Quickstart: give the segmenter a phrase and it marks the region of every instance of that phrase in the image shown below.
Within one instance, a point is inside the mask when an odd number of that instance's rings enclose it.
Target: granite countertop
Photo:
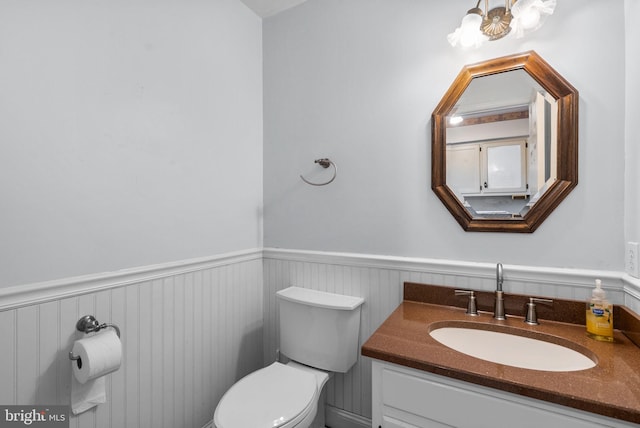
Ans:
[[[640,423],[640,348],[618,329],[614,330],[614,343],[596,341],[585,336],[585,325],[539,319],[540,325],[532,326],[525,324],[522,317],[507,315],[507,321],[496,321],[489,312],[481,312],[479,316],[471,317],[462,308],[427,302],[406,300],[408,292],[405,283],[405,299],[362,347],[362,355],[460,380],[578,409],[634,423]],[[569,372],[550,372],[519,368],[490,362],[466,355],[445,346],[433,339],[428,333],[435,328],[447,325],[460,326],[464,323],[484,324],[486,329],[498,331],[508,328],[517,328],[523,336],[533,337],[541,333],[557,338],[557,342],[566,346],[569,341],[573,348],[585,354],[598,363],[593,369]],[[581,308],[584,316],[584,302]]]

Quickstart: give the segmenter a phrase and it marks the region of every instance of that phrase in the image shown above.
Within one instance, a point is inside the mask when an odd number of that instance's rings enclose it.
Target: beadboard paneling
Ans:
[[[406,281],[480,290],[494,290],[496,285],[495,264],[426,259],[419,259],[366,255],[274,249],[265,249],[263,253],[264,265],[264,359],[266,364],[274,360],[278,343],[278,314],[275,292],[292,285],[319,290],[363,297],[365,302],[362,308],[360,346],[399,304],[402,298],[402,285]],[[504,265],[504,292],[580,300],[585,300],[591,293],[595,278],[601,278],[612,301],[631,307],[637,305],[640,287],[620,272]],[[331,408],[352,413],[367,418],[371,418],[371,360],[361,356],[356,364],[347,374],[336,374],[327,385],[327,403]]]
[[[640,314],[640,279],[631,276],[627,274],[623,275],[625,298],[624,305],[636,313]]]
[[[93,313],[100,321],[117,323],[123,331],[123,364],[120,370],[107,377],[108,402],[71,420],[71,428],[128,427],[201,427],[212,419],[215,406],[226,390],[241,376],[274,361],[278,340],[275,291],[293,285],[364,297],[360,343],[364,342],[402,300],[402,283],[406,281],[488,290],[495,288],[495,265],[464,262],[286,250],[265,249],[248,251],[139,269],[0,290],[0,404],[69,404],[71,367],[67,354],[79,334],[75,332],[75,322],[84,314]],[[540,268],[505,265],[505,291],[586,300],[595,277],[601,277],[613,301],[626,305],[636,312],[640,311],[640,282],[619,272]],[[334,420],[354,419],[356,426],[371,415],[371,365],[369,359],[362,358],[348,374],[337,374],[326,387],[326,400]]]
[[[76,279],[55,282],[63,296],[57,299],[48,283],[39,296],[35,286],[22,295],[27,300],[19,300],[20,290],[5,290],[15,307],[0,299],[0,404],[70,404],[71,364],[67,355],[74,341],[83,334],[75,332],[75,324],[82,315],[94,314],[99,321],[116,323],[122,331],[123,361],[120,370],[107,376],[107,403],[70,419],[70,427],[85,428],[116,427],[120,428],[201,427],[211,420],[217,403],[223,394],[237,379],[262,366],[262,320],[263,300],[261,251],[233,256],[225,255],[194,263],[187,262],[122,273],[92,277],[85,288]]]

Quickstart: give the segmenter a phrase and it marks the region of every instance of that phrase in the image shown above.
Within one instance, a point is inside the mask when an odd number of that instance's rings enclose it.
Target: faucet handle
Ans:
[[[466,314],[473,316],[477,316],[478,314],[477,309],[475,292],[471,290],[455,290],[455,295],[457,296],[464,295],[468,295],[469,297]]]
[[[529,301],[526,305],[527,308],[526,315],[524,322],[531,325],[539,325],[537,318],[536,303],[546,304],[553,305],[553,300],[548,299],[529,297]]]

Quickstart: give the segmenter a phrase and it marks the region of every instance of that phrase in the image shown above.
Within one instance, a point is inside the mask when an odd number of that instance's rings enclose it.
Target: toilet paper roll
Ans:
[[[82,384],[88,381],[118,370],[121,364],[122,352],[122,346],[119,338],[113,329],[109,329],[98,333],[92,336],[76,341],[72,349],[73,356],[81,357],[73,363],[73,373],[76,379]]]

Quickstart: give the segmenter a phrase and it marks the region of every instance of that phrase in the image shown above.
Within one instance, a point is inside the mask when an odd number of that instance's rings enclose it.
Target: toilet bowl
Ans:
[[[357,362],[360,319],[360,309],[365,299],[294,287],[290,287],[276,293],[279,304],[280,352],[292,361],[286,364],[276,362],[241,379],[226,392],[218,404],[214,414],[214,424],[216,428],[309,428],[318,412],[322,390],[333,371],[345,373]]]
[[[243,378],[231,387],[225,394],[217,406],[214,417],[215,428],[233,428],[240,427],[263,428],[306,428],[311,424],[317,413],[319,399],[323,388],[329,378],[329,374],[323,371],[304,366],[292,361],[287,364],[276,362],[267,367],[252,373]]]

